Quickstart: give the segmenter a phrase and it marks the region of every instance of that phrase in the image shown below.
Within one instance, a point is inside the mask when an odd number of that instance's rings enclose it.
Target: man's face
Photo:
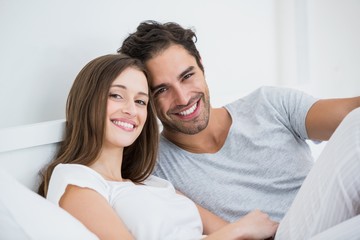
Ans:
[[[146,62],[146,66],[150,74],[151,88],[154,96],[157,114],[164,127],[165,130],[172,132],[180,132],[186,134],[196,134],[205,128],[208,124],[210,107],[209,98],[209,93],[204,74],[198,66],[194,57],[189,54],[181,45],[173,45]]]

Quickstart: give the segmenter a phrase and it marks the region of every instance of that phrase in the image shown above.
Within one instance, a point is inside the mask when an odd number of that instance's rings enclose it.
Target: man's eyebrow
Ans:
[[[169,85],[165,83],[161,83],[163,84],[160,84],[150,88],[152,92],[156,91],[157,89],[162,88],[167,86]]]
[[[115,84],[110,86],[112,87],[110,88],[115,87],[121,88],[126,90],[128,88],[126,86],[118,84]],[[147,93],[140,91],[138,93],[139,95],[143,95],[147,97],[148,97],[148,93]]]
[[[177,78],[178,78],[179,81],[181,79],[190,72],[194,70],[195,67],[193,66],[189,66],[188,68],[183,71],[183,72],[179,74]]]
[[[185,75],[194,70],[195,67],[194,66],[190,66],[187,68],[177,76],[178,81],[179,80],[182,79]],[[153,87],[151,87],[151,91],[154,91],[160,88],[166,87],[169,85],[165,83],[163,83],[158,85],[157,85]]]

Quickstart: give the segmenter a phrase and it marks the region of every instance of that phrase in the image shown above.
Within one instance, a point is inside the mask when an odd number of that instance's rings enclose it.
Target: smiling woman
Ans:
[[[112,209],[108,201],[104,201],[108,196],[115,197],[108,192],[104,195],[103,189],[93,182],[102,182],[107,187],[109,182],[116,183],[115,188],[120,189],[128,182],[139,183],[147,179],[155,164],[158,138],[158,128],[149,93],[145,70],[141,62],[123,55],[116,54],[99,57],[88,63],[80,72],[74,82],[69,94],[67,102],[67,114],[64,140],[59,149],[55,159],[43,172],[43,180],[38,192],[62,207],[78,219],[93,232],[101,238],[108,236],[122,236],[132,238],[129,230],[130,226],[125,226],[117,212]],[[101,224],[97,224],[98,217],[102,218]],[[103,227],[102,223],[108,223],[107,228]],[[150,136],[154,141],[149,141]]]
[[[144,73],[134,68],[127,68],[115,79],[110,88],[107,104],[106,129],[103,149],[104,148],[113,147],[123,148],[132,144],[140,134],[146,121],[147,115],[147,107],[149,100],[147,80]],[[107,165],[107,160],[100,157],[92,166],[94,169],[102,161],[101,165]],[[121,171],[117,170],[112,179],[122,180]],[[121,166],[107,166],[111,169],[121,169]],[[119,156],[114,156],[115,158],[120,159],[122,158],[122,151],[119,151]]]

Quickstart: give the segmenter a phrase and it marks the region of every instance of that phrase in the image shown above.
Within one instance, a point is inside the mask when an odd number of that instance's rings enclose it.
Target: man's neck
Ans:
[[[185,134],[177,132],[167,131],[165,128],[162,133],[167,139],[179,147],[189,152],[196,153],[216,153],[221,149],[224,144],[228,134],[232,121],[231,117],[225,108],[219,108],[213,109],[213,107],[210,111],[209,121],[208,125],[205,129],[198,133],[193,135]]]

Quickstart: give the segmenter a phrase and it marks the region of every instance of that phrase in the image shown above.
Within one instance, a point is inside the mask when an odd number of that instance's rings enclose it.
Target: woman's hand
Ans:
[[[254,210],[237,221],[233,223],[227,225],[216,231],[204,238],[204,239],[209,240],[241,240],[250,239],[255,240],[266,239],[270,238],[274,236],[278,226],[277,222],[271,220],[268,215],[258,210]]]

